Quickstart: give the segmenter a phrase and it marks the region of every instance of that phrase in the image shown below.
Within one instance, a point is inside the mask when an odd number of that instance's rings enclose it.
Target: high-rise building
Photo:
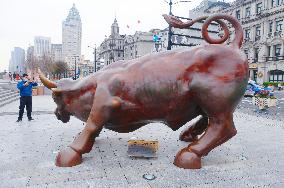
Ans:
[[[80,61],[81,57],[81,45],[82,29],[82,25],[80,16],[78,11],[74,4],[73,4],[72,8],[71,8],[67,17],[63,22],[62,25],[62,57],[64,61],[68,64],[70,71],[75,69],[75,58],[77,62]]]
[[[50,37],[36,36],[34,39],[34,56],[39,59],[43,58],[45,56],[50,56],[51,52],[51,39]]]
[[[25,50],[19,47],[15,47],[13,51],[11,52],[11,56],[9,64],[9,72],[22,74],[26,72],[25,59]]]
[[[51,55],[53,62],[63,61],[62,54],[62,44],[51,44]]]

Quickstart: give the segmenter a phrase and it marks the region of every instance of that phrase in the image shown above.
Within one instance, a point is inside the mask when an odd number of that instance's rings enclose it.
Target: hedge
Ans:
[[[279,83],[283,86],[284,86],[284,82],[263,82],[263,85],[266,87],[270,85],[272,85],[276,87],[277,87]]]

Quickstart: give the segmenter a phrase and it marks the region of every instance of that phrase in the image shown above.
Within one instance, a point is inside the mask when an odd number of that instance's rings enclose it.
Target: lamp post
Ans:
[[[78,56],[73,56],[75,59],[75,67],[74,72],[75,76],[74,74],[74,80],[78,79],[77,78],[76,73],[77,75],[76,71],[77,67],[77,57],[80,57]]]
[[[172,26],[169,24],[168,39],[168,43],[167,50],[171,50],[172,43],[171,40],[173,34],[172,30]],[[164,1],[169,4],[170,9],[169,10],[169,15],[173,15],[172,12],[172,6],[173,4],[177,4],[181,2],[183,3],[188,2],[192,2],[190,1],[185,1],[187,0],[183,1],[180,1],[173,3],[172,0],[169,1],[169,2],[165,0]]]
[[[97,56],[96,58],[97,52],[96,45],[95,43],[95,47],[88,46],[88,47],[93,49],[94,50],[93,55],[94,53],[94,72],[98,71],[97,70]]]

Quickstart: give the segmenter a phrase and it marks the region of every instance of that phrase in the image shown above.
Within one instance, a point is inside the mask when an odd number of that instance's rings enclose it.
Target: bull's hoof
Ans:
[[[182,133],[181,133],[179,137],[179,140],[187,142],[193,142],[198,140],[198,136],[194,136],[190,134]]]
[[[55,165],[59,167],[70,167],[78,165],[82,163],[82,155],[69,147],[67,147],[67,148],[59,152],[56,158],[56,160]]]
[[[186,169],[200,169],[201,167],[201,158],[196,154],[192,152],[187,148],[185,148],[183,149],[177,153],[177,154],[174,161],[174,165],[178,166],[178,167]]]

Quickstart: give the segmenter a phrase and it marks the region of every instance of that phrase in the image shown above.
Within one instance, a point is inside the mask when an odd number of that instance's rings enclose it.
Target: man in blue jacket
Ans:
[[[23,121],[22,120],[22,119],[24,111],[25,106],[26,106],[27,116],[29,121],[34,120],[31,116],[32,108],[32,88],[33,86],[37,86],[38,84],[32,80],[30,80],[28,75],[23,73],[22,80],[18,82],[17,87],[20,91],[20,101],[19,112],[19,116],[17,122]]]

